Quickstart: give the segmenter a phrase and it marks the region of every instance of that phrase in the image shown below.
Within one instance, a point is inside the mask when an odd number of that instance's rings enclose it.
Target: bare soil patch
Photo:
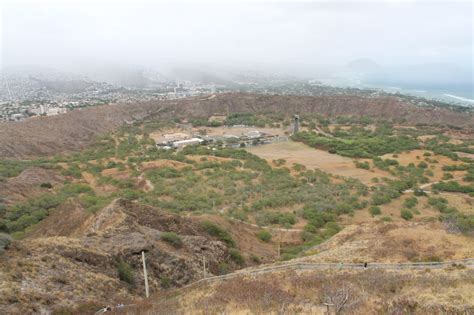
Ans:
[[[459,157],[463,157],[467,158],[474,159],[474,154],[470,153],[460,152],[455,152]]]
[[[155,168],[166,167],[174,168],[179,169],[190,166],[190,164],[172,160],[168,160],[162,159],[164,160],[159,160],[144,162],[142,164],[142,170],[146,170]]]
[[[41,184],[48,183],[54,187],[63,184],[65,178],[55,170],[45,169],[37,167],[30,167],[26,169],[16,177],[8,179],[2,182],[0,180],[0,197],[3,198],[6,204],[12,204],[47,192],[50,190],[41,187]]]

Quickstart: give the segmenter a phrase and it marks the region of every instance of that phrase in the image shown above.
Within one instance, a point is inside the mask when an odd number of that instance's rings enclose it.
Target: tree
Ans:
[[[343,310],[347,310],[351,308],[355,308],[360,301],[360,299],[355,293],[355,291],[350,283],[344,283],[340,284],[334,283],[330,283],[323,286],[323,303],[334,308],[336,314],[340,314]]]

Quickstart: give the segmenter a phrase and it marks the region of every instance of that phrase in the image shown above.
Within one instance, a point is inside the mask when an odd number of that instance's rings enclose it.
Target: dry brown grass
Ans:
[[[474,271],[465,269],[445,269],[447,270],[419,271],[389,271],[377,270],[355,271],[312,271],[296,272],[292,271],[278,272],[250,277],[241,277],[202,287],[190,288],[176,298],[168,300],[175,308],[173,314],[323,314],[325,308],[323,304],[329,295],[336,296],[338,292],[345,292],[349,294],[348,302],[340,309],[342,314],[471,314],[474,310]],[[155,305],[148,306],[132,314],[161,314],[161,301]]]
[[[418,223],[412,222],[400,222],[384,223],[380,222],[348,226],[342,231],[326,242],[316,247],[317,254],[299,259],[306,261],[319,262],[369,262],[373,261],[382,262],[397,262],[443,260],[460,259],[474,257],[474,243],[470,237],[457,234],[449,234],[439,222]]]
[[[336,175],[358,179],[365,184],[372,185],[372,178],[392,177],[388,173],[376,169],[372,171],[356,168],[352,159],[335,154],[331,154],[325,151],[312,148],[304,144],[292,141],[288,141],[249,148],[248,151],[270,162],[273,160],[282,159],[286,160],[286,166],[291,167],[295,162],[303,165],[310,169],[318,169]]]

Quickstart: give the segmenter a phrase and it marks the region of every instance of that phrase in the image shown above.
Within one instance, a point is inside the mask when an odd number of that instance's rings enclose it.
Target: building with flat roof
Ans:
[[[190,138],[192,139],[188,139],[179,141],[172,142],[174,143],[172,144],[174,148],[180,148],[184,147],[188,145],[195,145],[200,144],[205,140],[198,138]]]

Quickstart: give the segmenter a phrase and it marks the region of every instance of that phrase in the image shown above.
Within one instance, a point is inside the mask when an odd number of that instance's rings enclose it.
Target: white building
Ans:
[[[193,145],[200,144],[205,140],[198,138],[192,138],[190,139],[173,142],[173,147],[176,148],[180,148],[184,147],[188,145]]]
[[[253,139],[262,137],[263,134],[259,131],[257,130],[253,130],[251,131],[247,131],[249,132],[245,133],[245,136],[251,139]]]

